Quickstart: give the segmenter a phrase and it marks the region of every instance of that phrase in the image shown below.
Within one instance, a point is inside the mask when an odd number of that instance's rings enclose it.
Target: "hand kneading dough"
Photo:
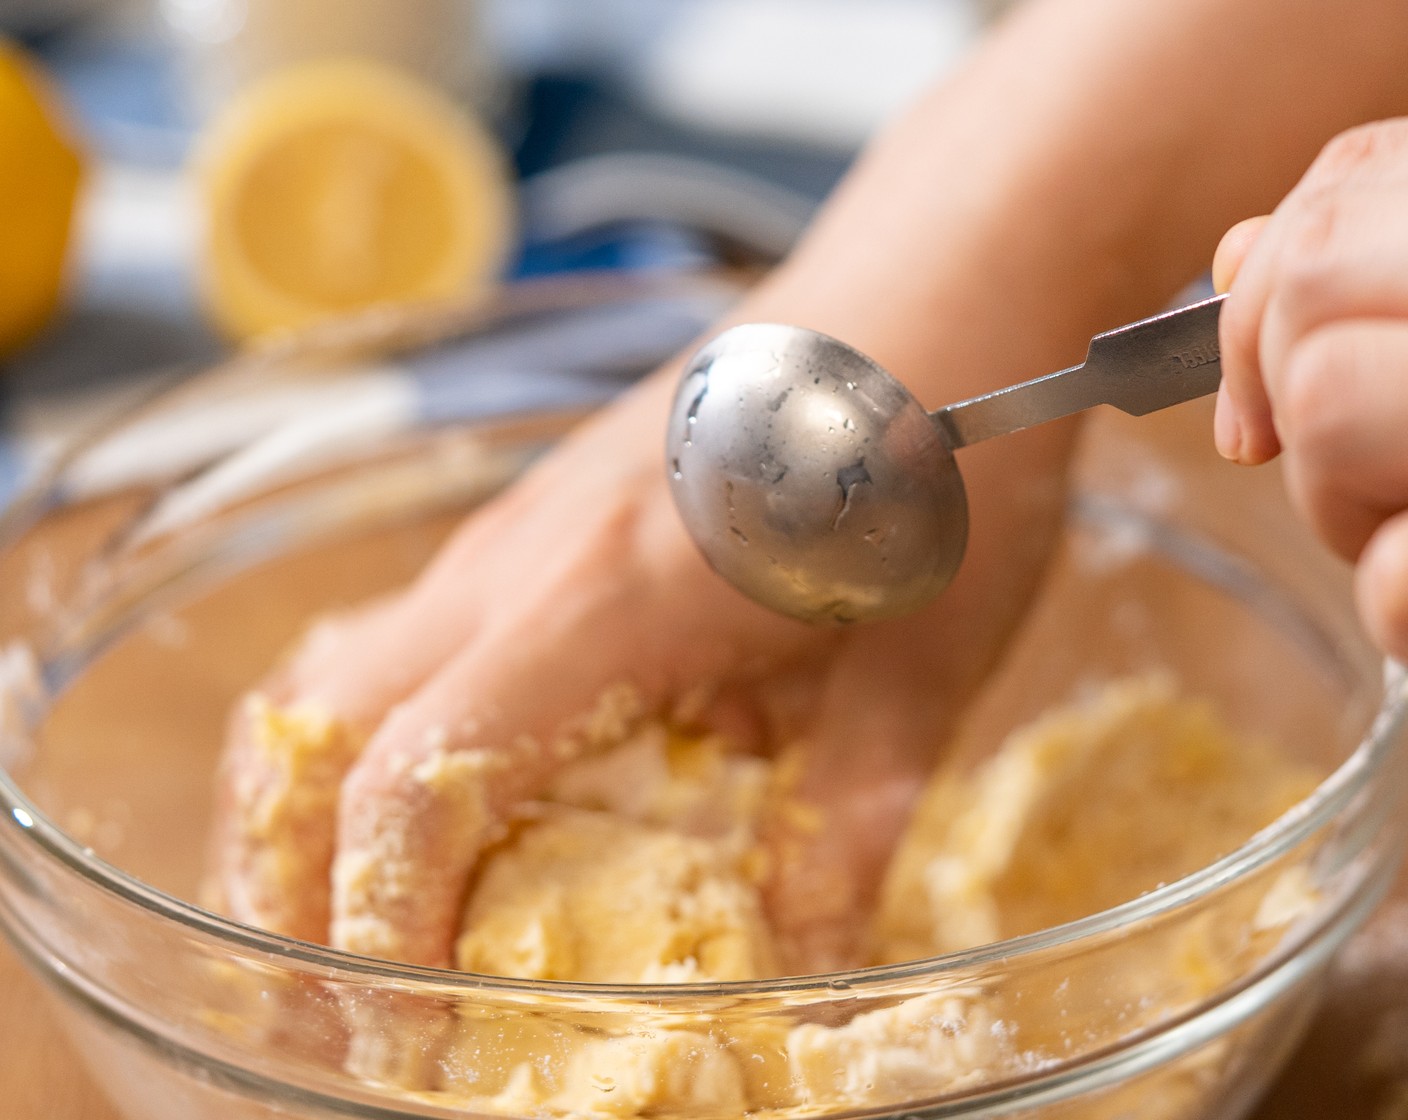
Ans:
[[[1118,683],[1016,730],[978,767],[939,769],[892,863],[870,938],[875,962],[915,959],[1038,930],[1132,899],[1237,847],[1311,790],[1317,777],[1270,748],[1234,735],[1205,703],[1182,698],[1167,681],[1144,679]],[[526,806],[482,862],[468,897],[455,957],[464,970],[531,979],[629,984],[747,980],[775,975],[776,957],[760,898],[759,820],[784,784],[772,763],[651,727],[597,756],[570,764],[540,801]],[[716,1013],[651,1026],[642,1019],[565,1023],[532,1011],[462,1011],[441,1038],[427,1082],[406,1087],[416,1098],[491,1114],[602,1117],[766,1114],[795,1116],[937,1096],[1039,1065],[1077,1021],[1043,1021],[987,993],[956,988],[857,1004],[850,1015],[785,1008],[770,1017]],[[1156,961],[1132,958],[1113,982],[1147,988],[1139,1012],[1148,1019],[1219,977],[1201,974],[1213,956],[1225,967],[1262,926],[1285,928],[1313,894],[1302,880],[1284,877],[1259,885],[1244,907],[1208,915],[1194,936],[1174,931]],[[1167,1087],[1170,1107],[1147,1115],[1192,1116],[1204,1093],[1196,1070]]]

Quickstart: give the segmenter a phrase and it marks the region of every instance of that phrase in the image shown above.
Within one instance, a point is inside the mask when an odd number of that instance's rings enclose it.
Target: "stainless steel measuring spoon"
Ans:
[[[667,460],[674,497],[688,530],[712,566],[745,594],[776,611],[811,621],[864,621],[909,614],[929,601],[951,582],[964,553],[968,526],[967,498],[953,453],[962,447],[1104,404],[1138,416],[1213,392],[1220,381],[1219,314],[1224,297],[1219,296],[1096,335],[1082,364],[927,413],[901,383],[863,354],[824,334],[793,326],[754,324],[730,328],[706,345],[688,364],[675,395],[667,434]]]

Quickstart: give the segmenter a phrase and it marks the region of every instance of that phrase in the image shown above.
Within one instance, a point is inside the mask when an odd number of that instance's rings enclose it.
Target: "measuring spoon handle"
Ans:
[[[1108,331],[1093,337],[1083,364],[942,408],[930,415],[954,449],[1076,413],[1106,403],[1134,416],[1142,415],[1215,392],[1221,376],[1218,324],[1224,296],[1220,295]]]

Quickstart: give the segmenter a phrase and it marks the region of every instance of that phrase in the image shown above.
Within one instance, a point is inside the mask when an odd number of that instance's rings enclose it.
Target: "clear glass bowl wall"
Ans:
[[[1156,422],[1101,419],[1089,438],[1065,547],[1024,632],[969,720],[981,744],[1095,682],[1154,669],[1172,675],[1187,692],[1210,697],[1238,729],[1272,738],[1329,775],[1313,797],[1221,862],[1117,909],[1053,930],[947,957],[829,977],[655,989],[521,982],[394,966],[268,935],[199,909],[199,883],[221,731],[232,701],[313,617],[409,579],[455,521],[508,482],[569,426],[573,416],[532,409],[486,419],[495,406],[462,387],[502,370],[505,349],[558,372],[581,404],[682,346],[734,293],[693,282],[670,291],[609,283],[520,289],[489,310],[442,309],[407,320],[370,320],[189,381],[103,435],[109,445],[171,415],[231,416],[262,393],[358,385],[368,369],[426,369],[425,356],[456,356],[460,389],[378,421],[241,432],[179,469],[100,493],[80,453],[8,515],[0,574],[4,651],[0,714],[0,927],[47,988],[95,1077],[128,1116],[149,1118],[432,1117],[521,1110],[508,1097],[478,1094],[524,1061],[612,1115],[703,1116],[728,1112],[706,1089],[724,1062],[755,1113],[797,1116],[1231,1117],[1243,1114],[1290,1050],[1313,1009],[1325,962],[1383,892],[1401,846],[1403,680],[1383,669],[1354,626],[1342,572],[1302,536],[1266,474],[1231,478],[1205,454],[1207,415],[1193,408]],[[675,1076],[699,1088],[687,1105],[642,1104],[609,1074],[668,1044]],[[830,1032],[829,1069],[803,1093],[795,1076],[797,1025]],[[934,1047],[971,1056],[971,1074],[940,1079]],[[1266,897],[1290,880],[1302,885],[1295,905],[1266,920]],[[1178,962],[1200,945],[1214,964],[1198,984]],[[598,347],[586,361],[574,330],[586,323]],[[621,331],[622,314],[671,329]],[[573,1113],[549,1101],[534,1114]]]

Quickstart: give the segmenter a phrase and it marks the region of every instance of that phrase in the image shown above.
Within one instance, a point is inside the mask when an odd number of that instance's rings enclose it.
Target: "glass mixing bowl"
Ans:
[[[1384,892],[1402,843],[1404,677],[1384,670],[1355,627],[1342,572],[1302,536],[1264,472],[1235,472],[1180,449],[1208,444],[1205,409],[1136,422],[1102,417],[1088,437],[1065,545],[1024,631],[970,717],[967,742],[994,744],[1009,728],[1101,681],[1156,670],[1211,701],[1237,729],[1271,739],[1327,776],[1311,796],[1233,853],[1126,904],[1056,928],[942,957],[836,975],[729,984],[619,987],[520,981],[387,964],[272,935],[205,911],[197,902],[217,755],[229,706],[313,617],[409,579],[457,519],[506,484],[574,418],[534,407],[548,397],[586,405],[686,343],[734,294],[725,285],[653,282],[546,286],[509,291],[495,307],[365,321],[207,372],[125,417],[59,466],[7,515],[0,566],[0,927],[48,989],[77,1047],[116,1106],[135,1120],[513,1115],[1045,1117],[1230,1117],[1244,1114],[1294,1045],[1314,1007],[1329,958]],[[521,1092],[523,1069],[557,1095],[532,1101]]]

